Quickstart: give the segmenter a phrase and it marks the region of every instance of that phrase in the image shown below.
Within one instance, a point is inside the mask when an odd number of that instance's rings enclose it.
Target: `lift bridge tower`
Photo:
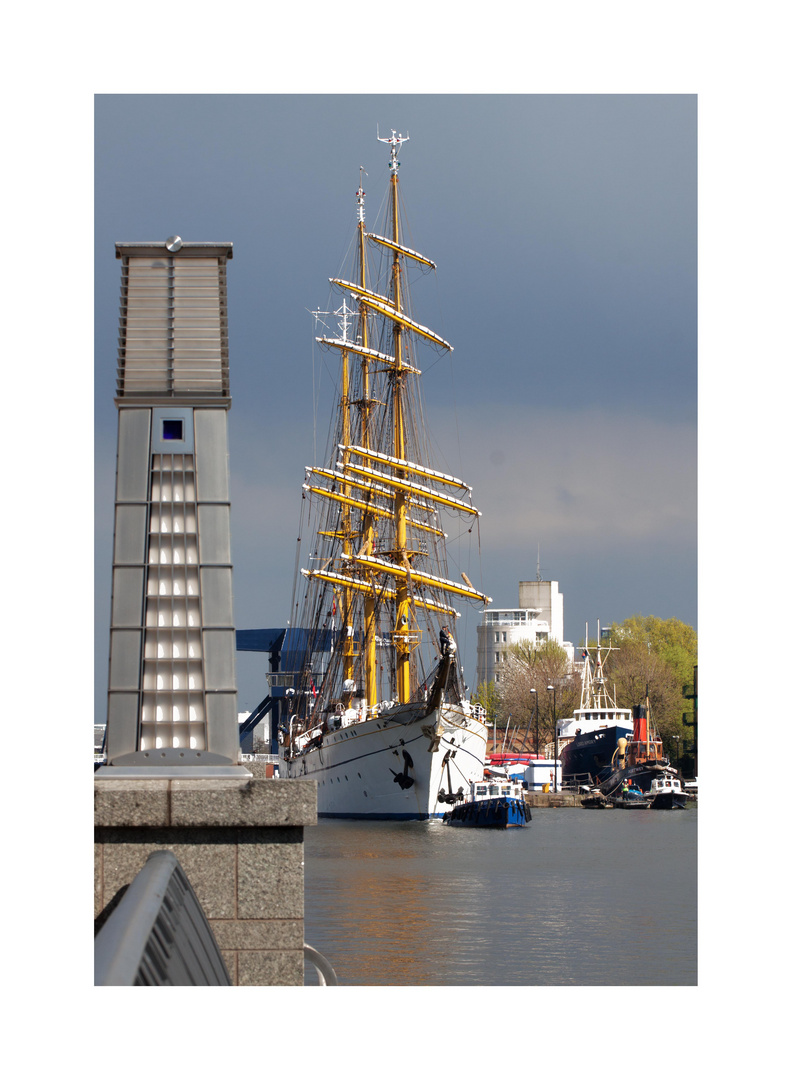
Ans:
[[[230,405],[226,266],[233,253],[231,243],[188,243],[173,237],[161,243],[117,243],[116,254],[122,266],[117,392],[118,434],[107,722],[107,765],[98,771],[105,777],[247,775],[239,759],[230,534],[227,416]]]

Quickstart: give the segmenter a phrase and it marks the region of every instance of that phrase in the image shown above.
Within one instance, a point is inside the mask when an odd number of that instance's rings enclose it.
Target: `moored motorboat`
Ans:
[[[599,789],[581,788],[582,795],[581,802],[581,807],[601,809],[608,808],[631,809],[650,809],[650,802],[640,790],[625,783],[616,793],[605,794]]]
[[[653,779],[648,793],[648,797],[652,809],[665,810],[685,809],[690,797],[679,778],[671,769]]]
[[[457,826],[495,828],[521,827],[531,820],[531,811],[524,799],[522,785],[508,780],[490,778],[484,780],[471,782],[467,797],[445,813],[443,819],[444,823]]]
[[[603,795],[599,789],[595,788],[585,790],[581,797],[581,807],[586,808],[601,809],[612,808],[612,802]]]
[[[646,809],[650,808],[651,803],[639,789],[630,787],[625,787],[616,794],[610,797],[610,801],[614,807],[622,809]]]

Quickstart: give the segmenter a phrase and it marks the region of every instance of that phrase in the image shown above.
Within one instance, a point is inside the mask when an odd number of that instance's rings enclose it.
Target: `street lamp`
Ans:
[[[554,785],[553,790],[557,793],[557,772],[558,750],[558,734],[556,718],[556,690],[554,686],[550,685],[546,689],[553,692],[553,717],[554,739],[554,773],[553,771]]]
[[[538,697],[536,689],[531,688],[530,694],[534,695],[533,713],[533,717],[535,724],[535,748],[536,756],[539,757],[539,735],[538,712]]]

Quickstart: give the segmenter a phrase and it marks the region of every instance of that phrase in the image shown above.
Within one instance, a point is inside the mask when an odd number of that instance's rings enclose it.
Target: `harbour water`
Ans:
[[[682,986],[697,985],[697,809],[674,812],[536,808],[527,828],[502,830],[451,829],[440,822],[366,822],[324,819],[305,830],[305,940],[329,959],[341,985],[394,986]],[[306,985],[318,983],[312,966],[306,964]]]

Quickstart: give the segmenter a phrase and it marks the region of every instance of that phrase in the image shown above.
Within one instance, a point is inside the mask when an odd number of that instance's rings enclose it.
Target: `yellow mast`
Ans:
[[[377,681],[376,632],[376,597],[368,592],[364,598],[363,649],[364,675],[364,693],[369,707],[376,705],[378,701]],[[363,355],[361,362],[362,387],[361,414],[361,445],[366,449],[370,449],[369,434],[370,407],[369,360]],[[361,167],[361,181],[357,195],[359,208],[358,215],[359,273],[361,289],[366,290],[365,225]],[[370,552],[375,548],[374,517],[368,512],[363,518],[363,548]],[[361,299],[360,307],[361,341],[364,348],[368,348],[368,331],[366,307]],[[349,460],[349,449],[344,449],[344,462]]]
[[[379,702],[377,643],[379,605],[386,601],[394,619],[390,634],[394,649],[395,683],[390,692],[401,704],[411,701],[411,655],[422,637],[417,612],[432,612],[453,621],[460,614],[441,600],[444,596],[491,602],[464,577],[464,585],[413,567],[413,559],[429,542],[408,540],[410,528],[445,539],[437,514],[439,506],[477,516],[477,509],[458,495],[460,489],[470,495],[470,488],[461,480],[410,460],[408,398],[410,386],[407,380],[421,371],[409,364],[404,333],[419,335],[450,351],[451,346],[428,328],[416,323],[407,315],[402,274],[402,258],[411,258],[431,268],[435,264],[400,243],[400,231],[397,151],[404,138],[393,131],[393,138],[380,140],[391,145],[390,239],[365,233],[363,180],[358,190],[358,283],[332,278],[330,282],[353,293],[360,317],[360,335],[350,337],[347,331],[350,309],[343,307],[343,333],[339,338],[319,337],[316,341],[342,350],[340,458],[335,467],[307,469],[320,483],[304,483],[304,490],[340,503],[336,528],[318,535],[343,541],[339,559],[331,569],[332,556],[317,568],[301,571],[306,578],[326,581],[343,601],[341,658],[344,682],[358,682],[370,708]],[[373,399],[371,379],[383,366],[391,388],[390,447],[373,447],[375,428],[371,416],[378,402]],[[371,237],[392,252],[390,288],[386,296],[370,291],[367,281],[366,242]],[[392,346],[387,353],[369,347],[369,318],[378,313],[388,318],[392,329]],[[361,357],[360,397],[352,401],[351,355]],[[377,541],[381,518],[391,520],[392,547],[385,552]],[[363,624],[350,634],[351,611],[363,607]],[[360,434],[356,444],[353,438],[352,408],[360,411]],[[358,528],[354,528],[355,512],[363,512]],[[453,495],[437,488],[457,488]]]
[[[393,635],[396,654],[396,691],[399,702],[408,702],[410,698],[410,558],[407,545],[407,494],[397,489],[395,496],[395,562],[401,564],[406,571],[404,579],[398,583],[396,590],[396,625]],[[393,327],[395,368],[392,375],[393,391],[393,456],[405,460],[407,452],[402,399],[403,379],[402,327],[397,321]],[[394,137],[391,153],[392,239],[395,246],[392,267],[392,282],[393,306],[398,313],[402,311],[402,295],[399,254],[398,181],[397,145]],[[400,470],[397,475],[405,475]]]
[[[343,635],[342,653],[343,657],[343,677],[345,681],[354,679],[354,637],[348,624],[352,615],[353,594],[351,589],[345,587],[343,594],[342,610],[338,613]],[[341,396],[342,434],[351,432],[350,413],[351,409],[349,387],[350,383],[349,360],[349,353],[347,349],[342,349],[342,377]],[[347,559],[352,555],[351,526],[351,516],[349,504],[344,501],[342,512],[343,553]],[[345,482],[342,486],[342,494],[348,499],[350,495],[350,485]],[[344,454],[344,464],[348,464],[348,456]]]

